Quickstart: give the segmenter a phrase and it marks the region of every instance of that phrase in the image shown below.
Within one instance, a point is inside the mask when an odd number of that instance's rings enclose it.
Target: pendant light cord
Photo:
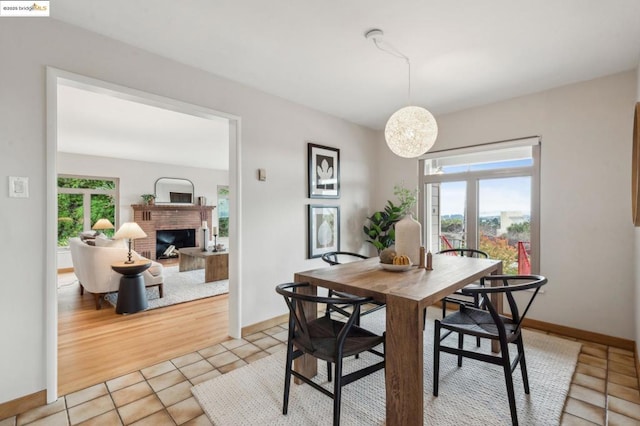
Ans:
[[[380,50],[391,55],[405,60],[407,64],[408,68],[408,95],[407,93],[408,101],[408,105],[411,105],[411,66],[410,59],[396,48],[387,42],[380,42],[378,38],[373,38],[374,45]]]

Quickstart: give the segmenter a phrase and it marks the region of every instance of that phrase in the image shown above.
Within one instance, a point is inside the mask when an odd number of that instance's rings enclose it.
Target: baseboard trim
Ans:
[[[278,325],[284,323],[288,321],[288,314],[284,314],[279,316],[263,321],[241,328],[241,333],[242,337],[244,337],[255,333]]]
[[[69,273],[74,271],[73,267],[68,267],[70,268],[61,268],[57,269],[57,273],[60,274],[65,273]]]
[[[31,409],[41,406],[46,405],[46,391],[43,390],[38,392],[18,398],[14,400],[3,403],[0,403],[0,421],[7,418],[12,417],[25,412]]]
[[[634,347],[635,348],[634,352],[636,367],[636,372],[640,372],[640,360],[638,354],[638,348],[635,344]],[[640,385],[640,378],[638,378],[638,385]]]
[[[532,319],[525,318],[523,325],[528,328],[532,328],[577,339],[615,347],[635,352],[635,342],[632,340],[610,336],[602,334],[560,325]]]

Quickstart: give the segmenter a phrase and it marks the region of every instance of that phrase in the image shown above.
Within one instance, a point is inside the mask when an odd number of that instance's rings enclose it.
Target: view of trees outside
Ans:
[[[491,259],[503,259],[503,272],[507,274],[518,274],[518,260],[529,262],[528,253],[530,241],[530,177],[518,177],[516,178],[484,179],[479,181],[478,200],[478,249],[487,253]],[[440,185],[440,203],[441,207],[440,226],[440,249],[468,247],[465,218],[466,207],[465,186],[464,182],[445,182]],[[522,243],[527,252],[527,259],[518,259],[518,243]]]
[[[523,242],[527,244],[527,248],[530,240],[530,221],[523,222],[510,225],[507,229],[507,234],[498,236],[497,232],[500,226],[500,217],[487,217],[479,219],[479,250],[486,252],[490,258],[499,259],[503,259],[503,273],[510,274],[516,274],[518,271],[518,242]],[[463,247],[467,246],[464,236],[464,226],[462,217],[456,217],[452,218],[442,218],[441,223],[441,233],[454,248]],[[442,250],[449,248],[443,239],[441,239],[440,248]]]
[[[100,219],[105,218],[115,224],[115,200],[114,195],[103,193],[107,190],[115,190],[115,181],[108,180],[82,179],[59,177],[58,182],[58,247],[68,246],[69,239],[88,229]],[[104,234],[110,237],[114,235],[114,230],[101,230]],[[86,224],[85,205],[89,206],[88,222]],[[85,197],[88,197],[86,205]]]
[[[218,201],[217,205],[218,219],[218,229],[219,237],[229,237],[229,199],[228,201],[229,190],[228,186],[218,186]]]

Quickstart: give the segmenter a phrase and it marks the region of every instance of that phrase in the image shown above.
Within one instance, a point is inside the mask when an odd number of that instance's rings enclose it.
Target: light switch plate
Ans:
[[[18,198],[29,198],[29,188],[28,183],[29,181],[28,177],[19,177],[9,176],[9,197]]]
[[[258,169],[258,177],[259,181],[266,181],[266,169]]]

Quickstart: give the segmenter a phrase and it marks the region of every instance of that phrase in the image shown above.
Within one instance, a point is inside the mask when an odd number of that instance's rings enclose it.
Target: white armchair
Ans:
[[[100,309],[103,296],[108,293],[118,291],[121,275],[111,269],[111,264],[120,261],[126,260],[128,255],[128,249],[123,245],[119,247],[95,246],[86,243],[77,238],[71,238],[69,242],[74,272],[79,281],[81,294],[86,290],[94,295],[96,305],[96,309]],[[142,273],[146,287],[158,286],[159,296],[163,298],[163,266],[157,262],[152,261],[152,266]],[[133,250],[132,259],[137,260],[143,258]]]

